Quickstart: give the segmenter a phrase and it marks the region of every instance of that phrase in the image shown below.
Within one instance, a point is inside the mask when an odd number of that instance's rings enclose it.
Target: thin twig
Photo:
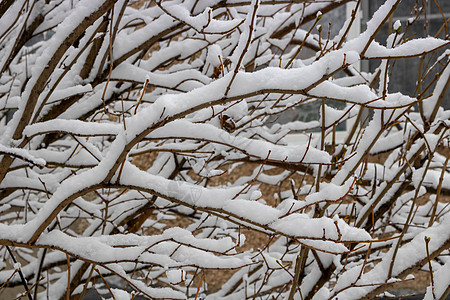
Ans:
[[[29,288],[28,287],[27,282],[23,273],[20,266],[19,268],[18,266],[17,271],[21,279],[22,284],[26,292],[29,292]],[[17,261],[12,251],[8,245],[5,246],[9,254],[15,265],[17,265]],[[33,298],[30,293],[27,293],[28,298],[29,300],[33,300]]]
[[[203,273],[198,286],[195,298],[195,300],[197,300],[197,298],[199,294],[201,286],[202,283],[205,276],[205,273]]]

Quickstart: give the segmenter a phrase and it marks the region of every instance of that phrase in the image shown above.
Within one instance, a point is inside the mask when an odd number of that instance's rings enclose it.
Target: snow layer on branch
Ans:
[[[385,23],[383,22],[388,16],[390,11],[398,4],[399,0],[387,0],[378,9],[373,15],[371,19],[367,23],[367,27],[365,31],[357,37],[349,41],[344,44],[343,49],[351,49],[361,54],[364,49],[365,45],[367,45],[371,38],[377,31],[379,26],[383,25]]]
[[[136,187],[141,187],[146,190],[151,190],[158,191],[162,196],[166,196],[172,201],[194,207],[219,209],[220,212],[227,214],[239,219],[243,222],[251,222],[254,226],[271,229],[282,233],[289,236],[320,239],[323,238],[328,239],[348,241],[366,241],[372,239],[365,230],[351,227],[346,223],[338,218],[332,219],[324,217],[317,219],[312,218],[305,214],[293,214],[279,219],[282,213],[282,211],[258,202],[241,199],[232,200],[236,194],[242,190],[242,187],[235,187],[224,189],[208,189],[185,182],[179,182],[170,180],[141,171],[127,162],[123,169],[121,180],[122,185]],[[331,251],[326,244],[324,250]],[[331,247],[335,250],[337,246]],[[344,248],[339,248],[345,252]]]
[[[238,216],[245,216],[246,219],[250,220],[259,224],[266,225],[273,222],[277,220],[281,213],[280,211],[270,206],[260,203],[256,201],[251,201],[240,199],[235,199],[237,200],[226,201],[223,207],[224,211],[230,212]]]
[[[105,1],[82,0],[77,3],[76,8],[72,10],[70,14],[65,18],[63,22],[58,25],[55,30],[55,34],[47,41],[45,51],[43,51],[31,69],[30,79],[22,95],[22,99],[18,112],[15,113],[12,120],[8,124],[8,128],[6,133],[3,137],[4,141],[8,139],[12,136],[14,128],[16,128],[21,118],[23,111],[31,108],[27,108],[28,101],[23,101],[30,97],[31,90],[40,78],[40,76],[44,69],[48,67],[52,58],[69,35],[73,33],[80,24],[89,16],[96,11],[103,5]]]
[[[365,57],[374,59],[375,58],[391,58],[402,57],[419,56],[435,50],[439,48],[449,44],[450,42],[432,37],[423,38],[415,39],[408,41],[394,48],[387,48],[382,46],[374,40],[369,47],[365,54]]]
[[[127,291],[115,288],[111,288],[111,292],[113,293],[114,297],[114,299],[129,300],[133,299],[132,298],[132,297]]]
[[[90,167],[97,165],[99,161],[103,156],[99,149],[86,141],[78,140],[83,146],[74,154],[74,146],[67,150],[63,151],[58,151],[46,149],[32,150],[30,151],[32,154],[45,160],[50,164],[63,164],[81,167],[85,166]],[[83,148],[84,145],[87,149]]]
[[[445,86],[448,85],[448,81],[450,80],[450,64],[447,64],[445,68],[440,72],[442,73],[437,82],[435,86],[431,97],[423,101],[423,105],[424,115],[428,118],[430,118],[435,107],[440,98],[442,99],[441,96],[444,90],[445,90]],[[450,49],[445,51],[448,56],[450,53]]]
[[[6,14],[2,14],[1,18],[0,19],[0,36],[3,36],[9,28],[9,24],[13,24],[14,22],[13,20],[19,15],[22,8],[26,0],[22,0],[20,1],[14,1],[10,7],[8,9],[8,13]],[[2,5],[6,5],[6,1],[5,3]]]
[[[141,45],[151,38],[156,36],[166,30],[176,25],[178,22],[174,22],[173,18],[167,15],[162,15],[144,27],[129,34],[124,33],[118,34],[113,46],[114,52],[113,51],[114,59],[115,60],[125,55],[137,47],[137,45]],[[133,43],[128,42],[133,40]]]
[[[129,63],[123,63],[114,69],[111,75],[111,80],[122,80],[127,81],[129,80],[137,82],[144,82],[146,78],[149,80],[149,84],[152,85],[159,86],[176,87],[188,79],[190,81],[196,81],[205,84],[210,83],[211,79],[200,72],[196,70],[183,70],[168,74],[156,73],[150,73],[144,69],[136,66]]]
[[[245,57],[248,52],[244,53],[244,50],[250,50],[245,48],[251,44],[247,45],[247,42],[252,40],[253,35],[255,30],[256,16],[259,5],[260,0],[252,0],[250,4],[250,8],[248,12],[244,22],[242,26],[242,32],[239,36],[239,40],[238,44],[230,58],[230,59],[236,69],[242,67],[237,65],[238,61],[242,55],[244,55],[241,63],[245,61]],[[253,19],[253,14],[255,16]]]
[[[306,196],[305,201],[308,205],[322,201],[335,201],[343,199],[351,190],[353,185],[353,178],[349,178],[343,185],[336,185],[332,183],[321,183],[319,192],[315,192]]]
[[[399,93],[388,94],[384,100],[371,91],[371,89],[366,85],[361,85],[350,87],[341,87],[329,81],[326,81],[311,89],[310,94],[319,97],[344,101],[359,104],[365,104],[372,108],[393,108],[410,106],[416,102],[416,99],[410,97]]]
[[[311,65],[300,68],[286,70],[278,68],[268,68],[252,73],[238,73],[228,95],[231,99],[245,95],[269,90],[293,92],[299,92],[315,83],[326,74],[340,68],[343,63],[352,63],[358,60],[358,55],[354,52],[345,53],[339,50],[328,54],[318,61]],[[127,119],[127,129],[126,136],[129,141],[160,120],[188,111],[195,107],[210,105],[212,101],[218,101],[223,98],[228,83],[232,74],[228,72],[226,76],[205,86],[180,95],[167,94],[162,96],[151,106],[143,109],[136,115]],[[347,87],[340,87],[330,82],[324,82],[310,91],[313,95],[318,94],[322,97],[336,99],[336,95],[353,102],[362,104],[377,99],[377,95],[371,92],[369,88],[365,86]],[[401,105],[410,105],[415,100],[397,93],[388,95],[385,101],[379,100],[370,104],[376,107],[395,107]]]
[[[58,89],[54,91],[48,100],[47,103],[53,103],[51,102],[62,100],[66,98],[70,97],[74,95],[87,93],[92,91],[92,86],[89,84],[85,85],[76,85],[62,89]]]
[[[35,165],[39,166],[43,166],[42,167],[46,165],[46,161],[45,160],[41,158],[37,158],[30,154],[26,149],[14,148],[7,147],[3,145],[0,144],[0,154],[3,155],[9,155],[20,158],[26,161],[28,161]]]
[[[51,246],[66,251],[72,255],[87,260],[103,263],[131,262],[138,261],[139,263],[159,265],[159,266],[176,268],[185,265],[193,264],[205,268],[237,268],[247,264],[252,263],[250,259],[243,256],[217,256],[211,253],[204,251],[222,252],[235,246],[231,239],[227,238],[218,240],[208,239],[197,239],[185,230],[178,228],[174,228],[166,231],[162,235],[148,236],[150,237],[133,235],[134,234],[91,237],[72,237],[58,230],[54,230],[41,236],[36,243],[38,246]],[[171,255],[178,248],[177,255]],[[151,248],[150,252],[146,251]],[[128,245],[125,249],[124,245]]]
[[[339,233],[333,220],[325,217],[311,219],[307,214],[291,214],[275,222],[271,227],[279,231],[287,233],[288,235],[300,237],[308,237],[320,239],[325,236],[325,238],[339,240]],[[338,224],[340,231],[342,240],[347,241],[370,240],[371,238],[369,234],[365,230],[352,227],[343,221],[339,219]]]
[[[441,171],[432,170],[428,170],[423,181],[424,185],[432,187],[436,190],[438,186],[440,181]],[[445,189],[450,190],[450,176],[449,172],[445,172],[444,175],[442,183],[442,188]]]
[[[155,138],[189,138],[201,140],[207,140],[232,146],[255,158],[290,162],[317,163],[329,163],[331,159],[328,153],[324,152],[312,147],[307,148],[307,145],[295,146],[283,146],[277,145],[260,140],[249,139],[238,136],[234,136],[225,131],[208,124],[194,124],[184,120],[176,120],[159,129],[154,130],[148,137]]]
[[[17,237],[18,241],[24,241],[30,239],[37,229],[45,223],[51,215],[52,213],[60,211],[62,203],[69,201],[71,197],[84,190],[88,190],[93,187],[102,182],[114,164],[121,151],[125,145],[125,141],[123,136],[119,135],[114,142],[115,148],[112,147],[107,156],[95,167],[86,171],[71,177],[61,183],[59,187],[52,196],[39,211],[34,219],[25,224],[23,230],[18,231]]]
[[[384,152],[395,148],[403,144],[405,136],[409,136],[407,132],[405,135],[403,131],[399,131],[390,134],[384,137],[380,137],[374,145],[370,150],[370,154],[376,154]]]
[[[127,234],[125,235],[119,234],[111,236],[101,236],[96,238],[101,242],[111,246],[125,245],[134,246],[143,246],[148,247],[148,245],[155,244],[164,240],[169,240],[177,242],[187,245],[192,245],[198,248],[215,252],[220,252],[226,249],[233,248],[234,244],[231,238],[227,237],[218,240],[208,239],[202,239],[194,237],[190,231],[178,227],[174,227],[165,230],[162,234],[150,236],[141,236],[133,234]]]
[[[334,124],[344,119],[349,118],[355,116],[358,112],[358,108],[355,107],[343,109],[343,110],[336,109],[327,105],[325,105],[325,127],[328,128]]]
[[[281,127],[284,129],[291,131],[304,131],[316,128],[320,126],[320,122],[318,121],[310,121],[306,122],[298,121],[294,121],[282,125],[278,124],[274,124],[271,129],[273,131]]]
[[[73,120],[55,119],[47,121],[33,124],[26,127],[24,131],[24,135],[31,136],[41,134],[46,134],[52,132],[62,132],[69,133],[75,135],[88,136],[111,135],[117,135],[121,131],[123,127],[121,125],[115,124],[100,123],[88,122],[77,120]]]
[[[1,189],[6,189],[11,188],[22,189],[20,188],[40,191],[44,191],[44,187],[43,187],[42,183],[35,179],[28,178],[22,175],[18,176],[13,174],[8,174],[1,183],[0,186]]]
[[[271,89],[275,91],[279,90],[296,91],[300,91],[312,85],[321,79],[324,75],[329,74],[340,68],[346,63],[350,64],[355,62],[359,59],[359,55],[353,51],[345,52],[341,50],[337,50],[326,55],[319,60],[310,65],[304,67],[291,69],[285,69],[270,67],[261,70],[250,74],[241,72],[237,76],[235,82],[230,90],[229,97],[255,92],[261,90],[267,90]]]
[[[450,215],[446,214],[442,221],[416,235],[410,242],[400,247],[398,250],[392,272],[393,279],[407,269],[412,267],[419,262],[427,259],[426,248],[424,238],[430,237],[429,247],[430,255],[445,244],[449,245],[450,237],[449,233],[450,219]],[[362,274],[361,278],[356,285],[368,285],[363,287],[355,287],[351,289],[344,290],[336,296],[340,299],[359,299],[377,287],[374,283],[384,283],[389,279],[387,275],[395,246],[391,249],[373,269],[366,273]],[[357,275],[361,267],[357,266],[347,271],[342,275],[339,278],[334,291],[338,291],[342,287],[347,286],[356,280]]]

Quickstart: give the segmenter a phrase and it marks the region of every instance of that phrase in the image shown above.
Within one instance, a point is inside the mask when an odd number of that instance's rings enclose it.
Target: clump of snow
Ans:
[[[401,24],[400,20],[396,20],[394,24],[393,23],[393,27],[394,31],[398,32],[401,28]]]
[[[185,281],[186,277],[186,274],[184,270],[168,270],[167,272],[166,270],[166,275],[170,283],[175,284]]]

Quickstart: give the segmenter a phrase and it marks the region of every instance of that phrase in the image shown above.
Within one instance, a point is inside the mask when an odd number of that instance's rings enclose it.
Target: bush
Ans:
[[[0,255],[0,285],[4,291],[16,286],[30,299],[80,298],[93,286],[105,297],[132,299],[131,293],[148,298],[200,299],[288,298],[293,299],[350,299],[373,298],[418,269],[427,269],[432,276],[426,299],[443,299],[449,292],[450,213],[442,198],[450,191],[448,155],[450,111],[442,107],[449,86],[450,74],[447,23],[445,19],[435,37],[417,38],[410,28],[428,12],[416,6],[409,22],[395,23],[383,45],[374,40],[392,15],[401,0],[387,0],[370,19],[361,35],[350,38],[349,29],[355,22],[355,12],[333,36],[320,19],[350,1],[160,1],[143,3],[103,0],[61,1],[5,1],[0,5],[0,117],[2,121],[0,151]],[[395,63],[413,57],[420,58],[416,90],[404,95],[389,88],[389,79],[400,75]],[[288,111],[304,111],[316,103],[320,120],[277,122]],[[207,287],[206,270],[233,270],[228,281],[215,290]],[[244,246],[257,232],[267,238],[255,249]],[[357,65],[368,60],[379,64],[373,71],[361,72]],[[293,133],[304,136],[303,143],[287,144],[287,136]],[[337,126],[348,126],[343,139],[337,138]],[[276,187],[270,193],[261,193],[259,185]],[[379,153],[386,153],[382,162],[372,160]],[[242,176],[241,168],[250,168],[251,176]]]

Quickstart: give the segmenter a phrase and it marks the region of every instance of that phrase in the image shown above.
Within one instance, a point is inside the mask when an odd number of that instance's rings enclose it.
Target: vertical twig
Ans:
[[[429,247],[430,237],[425,236],[424,239],[425,240],[427,256],[428,260],[430,275],[431,285],[433,297],[433,299],[436,299],[435,291],[433,274],[431,262],[431,259],[429,251]]]
[[[321,145],[321,150],[323,151],[325,147],[325,124],[326,126],[325,117],[325,101],[326,100],[322,99],[321,112],[321,142],[320,147]],[[316,192],[319,192],[320,190],[320,182],[322,170],[322,164],[319,164],[318,169],[318,171],[316,181]]]
[[[134,113],[135,115],[137,112],[137,110],[142,100],[146,90],[147,86],[149,82],[149,79],[147,78],[144,84],[142,92],[138,102],[135,108]]]
[[[95,266],[93,264],[92,266],[87,279],[83,287],[83,288],[82,292],[80,296],[80,299],[83,299],[84,295],[86,294],[88,285],[91,279]]]
[[[252,34],[254,30],[254,25],[257,12],[259,4],[259,0],[256,0],[254,5],[253,7],[253,11],[252,18],[250,22],[249,35],[243,50],[241,54],[235,67],[234,72],[230,81],[226,89],[224,96],[227,97],[229,91],[234,81],[234,80],[238,73],[241,65],[252,39]]]
[[[293,281],[289,295],[289,296],[288,300],[293,300],[298,287],[300,283],[301,277],[303,273],[306,262],[306,259],[308,255],[308,251],[309,249],[303,246],[302,245],[300,252],[300,253],[297,257],[295,267],[295,272]],[[300,295],[302,299],[303,297],[300,290]]]
[[[45,249],[42,249],[41,256],[39,264],[38,271],[36,274],[35,281],[37,282],[40,277],[40,275],[42,271],[42,269],[46,254],[47,250],[47,248],[43,248]],[[39,285],[38,284],[35,286],[34,295],[34,299],[37,299],[38,289]]]
[[[68,269],[67,268],[68,277],[67,281],[66,298],[68,300],[70,300],[70,296],[71,292],[70,292],[71,272],[70,261],[69,256],[70,255],[66,254],[67,265]]]
[[[195,298],[195,300],[197,300],[201,286],[202,283],[205,276],[205,273],[203,273],[201,278],[200,281],[199,285],[198,286]]]
[[[108,85],[110,81],[111,76],[113,69],[113,61],[112,42],[113,28],[114,8],[114,4],[111,9],[110,27],[109,34],[109,50],[110,62],[110,66],[107,81],[101,98],[103,102],[104,113],[107,114],[106,104],[105,100],[105,96]]]
[[[22,284],[27,294],[29,300],[33,300],[33,298],[29,292],[27,282],[20,267],[17,270],[21,279]],[[15,265],[17,264],[17,260],[16,260],[14,255],[12,251],[9,247],[10,246],[5,246],[9,254]]]

